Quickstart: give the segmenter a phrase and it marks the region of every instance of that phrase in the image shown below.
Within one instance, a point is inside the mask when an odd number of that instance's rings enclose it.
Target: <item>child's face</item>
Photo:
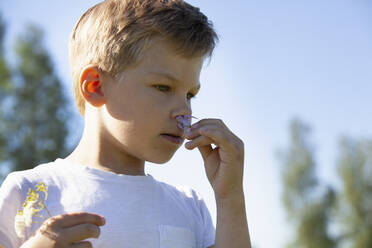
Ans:
[[[143,52],[143,59],[136,65],[125,70],[114,78],[106,78],[103,85],[106,102],[102,117],[102,129],[107,141],[111,143],[108,153],[112,153],[112,147],[118,148],[116,152],[129,155],[144,161],[149,161],[155,163],[166,163],[183,143],[175,144],[165,138],[162,134],[171,133],[183,136],[183,130],[178,127],[178,122],[176,118],[179,115],[192,115],[190,96],[197,94],[199,83],[199,78],[203,62],[203,58],[186,59],[175,55],[168,43],[159,39],[154,39],[152,46]],[[163,74],[174,78],[178,81],[172,80]]]

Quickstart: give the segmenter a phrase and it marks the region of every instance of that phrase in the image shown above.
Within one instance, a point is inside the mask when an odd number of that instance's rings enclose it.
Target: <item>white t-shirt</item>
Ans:
[[[148,174],[144,176],[132,176],[105,171],[82,165],[73,165],[62,159],[57,159],[56,161],[39,165],[33,169],[13,172],[6,177],[0,189],[0,244],[5,248],[18,248],[33,234],[45,219],[34,216],[32,226],[26,229],[25,238],[19,238],[16,234],[14,224],[17,211],[21,210],[30,187],[36,191],[35,186],[41,182],[48,186],[48,195],[45,204],[52,216],[68,213],[81,211],[98,214],[104,216],[106,220],[106,225],[100,227],[101,231],[98,239],[88,239],[95,248],[205,248],[213,245],[215,240],[215,229],[209,212],[202,197],[193,189],[183,186],[177,187],[158,181]],[[48,218],[48,212],[44,209],[38,213]],[[39,192],[40,199],[44,199],[44,193]]]

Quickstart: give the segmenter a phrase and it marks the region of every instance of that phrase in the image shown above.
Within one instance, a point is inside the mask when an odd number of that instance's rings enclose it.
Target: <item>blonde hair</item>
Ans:
[[[127,67],[136,63],[144,49],[149,45],[152,38],[160,36],[170,40],[174,45],[174,49],[177,54],[187,57],[202,56],[211,57],[219,35],[214,31],[213,25],[199,9],[181,0],[107,0],[92,7],[80,17],[72,32],[69,45],[70,53],[70,59],[74,89],[74,97],[80,113],[84,116],[85,108],[85,101],[80,92],[79,85],[79,79],[82,69],[89,64],[97,64],[99,69],[108,73],[113,76]]]

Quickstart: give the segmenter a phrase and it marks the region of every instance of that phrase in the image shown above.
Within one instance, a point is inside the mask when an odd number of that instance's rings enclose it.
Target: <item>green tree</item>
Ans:
[[[6,89],[9,88],[10,84],[10,72],[7,64],[5,59],[4,48],[5,28],[5,24],[2,18],[1,13],[0,15],[0,92],[1,96],[3,96],[5,92]]]
[[[5,150],[6,142],[6,134],[5,125],[4,112],[3,105],[4,107],[5,97],[10,93],[11,87],[11,74],[5,58],[4,40],[5,34],[5,24],[0,13],[0,161],[3,161],[6,157],[6,148]],[[3,180],[4,176],[0,173],[0,182]],[[4,167],[0,167],[1,169]]]
[[[0,96],[4,96],[7,92],[7,89],[11,88],[10,87],[10,71],[6,62],[4,51],[4,46],[5,28],[5,24],[3,20],[1,14],[0,15]],[[0,101],[2,100],[1,98]]]
[[[356,140],[345,137],[340,141],[340,150],[338,158],[338,170],[342,183],[342,188],[338,202],[338,222],[343,235],[341,235],[342,243],[348,245],[345,247],[360,248],[372,247],[372,140]]]
[[[12,92],[6,96],[6,102],[3,102],[1,107],[3,111],[4,126],[1,131],[6,134],[5,141],[1,146],[6,155],[2,160],[2,164],[8,164],[11,170],[23,170],[33,168],[38,164],[44,162],[53,161],[56,157],[67,155],[66,139],[68,134],[66,123],[69,112],[67,105],[67,101],[63,91],[61,83],[56,74],[50,57],[43,44],[43,32],[35,26],[31,25],[27,27],[26,31],[17,41],[15,45],[16,57],[16,67],[13,71],[12,76]]]
[[[332,216],[332,208],[335,204],[335,192],[329,185],[323,192],[316,175],[316,164],[314,160],[314,150],[308,140],[308,135],[311,129],[299,120],[293,120],[290,125],[290,142],[288,148],[280,152],[280,158],[282,165],[282,174],[283,186],[282,199],[287,215],[288,219],[293,226],[294,234],[293,240],[289,243],[287,247],[300,248],[328,248],[337,247],[336,239],[329,234],[329,223]]]
[[[290,146],[281,154],[283,186],[282,198],[284,206],[289,219],[293,225],[295,236],[287,247],[311,248],[309,247],[324,248],[340,247],[345,248],[363,248],[372,247],[372,140],[359,140],[345,137],[341,139],[336,167],[340,176],[341,186],[337,191],[333,188],[319,183],[315,175],[316,165],[313,150],[309,144],[307,135],[310,129],[305,124],[298,120],[293,120],[290,127]],[[334,228],[331,236],[330,232],[330,226]]]

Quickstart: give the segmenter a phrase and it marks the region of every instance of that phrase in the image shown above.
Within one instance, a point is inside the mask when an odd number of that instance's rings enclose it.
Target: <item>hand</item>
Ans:
[[[88,238],[98,238],[100,234],[100,230],[99,226],[105,225],[105,220],[101,216],[84,212],[75,212],[77,213],[72,213],[55,216],[48,219],[44,222],[31,238],[22,245],[21,248],[88,248],[93,246],[89,241],[81,241]]]
[[[185,142],[185,147],[190,150],[196,148],[197,146],[203,158],[206,174],[215,194],[216,200],[234,197],[243,194],[243,178],[244,156],[244,143],[226,127],[222,120],[216,119],[204,119],[191,126],[190,133],[186,133],[186,138],[193,141]],[[217,145],[213,150],[211,144]]]

